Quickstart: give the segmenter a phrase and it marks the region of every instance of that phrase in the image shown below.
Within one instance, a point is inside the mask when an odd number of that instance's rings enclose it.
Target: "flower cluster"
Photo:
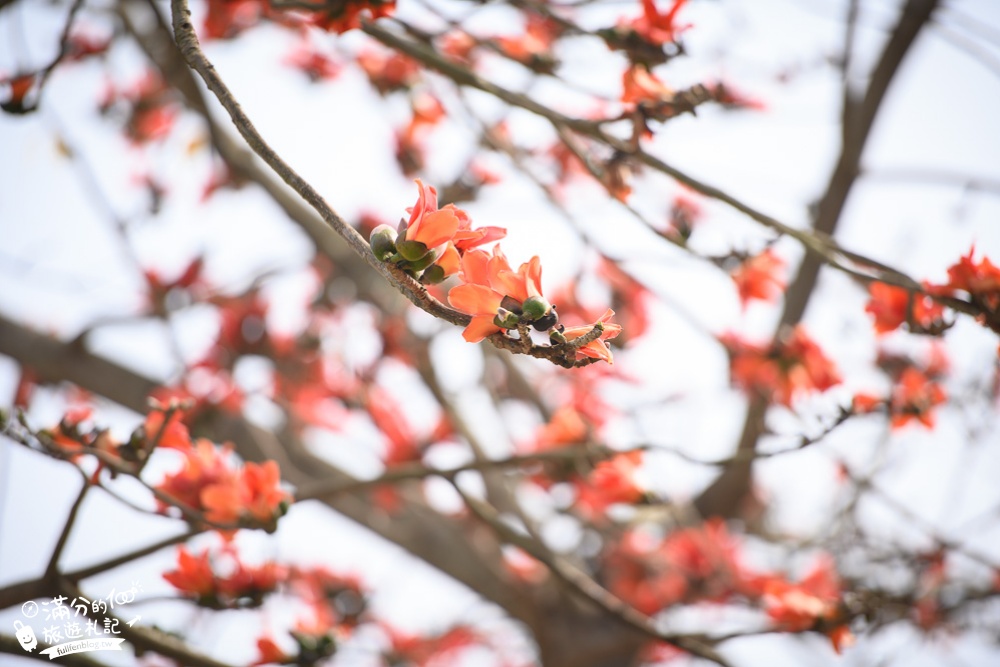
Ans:
[[[812,391],[824,391],[841,383],[841,377],[835,365],[801,327],[797,327],[770,346],[762,346],[746,342],[734,335],[724,336],[722,341],[730,353],[730,370],[733,383],[746,391],[763,397],[770,402],[791,407],[793,400],[802,394]]]
[[[176,569],[163,573],[163,578],[186,597],[194,599],[200,606],[216,609],[259,607],[265,595],[275,590],[288,576],[288,569],[270,561],[258,566],[251,566],[241,561],[235,551],[227,550],[227,554],[232,562],[226,569],[230,574],[223,576],[217,573],[210,552],[206,550],[197,555],[192,554],[183,546],[178,549]]]
[[[934,428],[936,421],[935,408],[947,401],[947,395],[940,382],[947,373],[949,364],[947,358],[940,347],[935,346],[924,364],[904,356],[880,353],[877,364],[890,378],[894,386],[888,397],[867,393],[859,393],[854,396],[853,409],[855,413],[861,414],[884,410],[889,414],[892,429],[898,429],[914,421],[929,429]]]
[[[874,318],[873,325],[877,334],[882,335],[897,329],[906,322],[911,331],[932,331],[941,328],[944,307],[932,299],[929,295],[909,291],[905,289],[874,281],[869,287],[870,299],[864,310]],[[927,292],[932,293],[937,288],[926,282],[922,285]]]
[[[174,93],[154,70],[147,70],[142,77],[126,88],[120,89],[108,87],[100,104],[100,112],[105,115],[115,115],[122,118],[125,134],[134,145],[141,145],[163,140],[170,134],[180,113],[180,109]]]
[[[455,308],[473,317],[462,335],[468,342],[478,342],[491,335],[509,330],[518,330],[523,337],[529,326],[539,331],[548,331],[553,344],[571,343],[597,329],[597,334],[578,346],[577,358],[601,359],[611,363],[612,357],[605,341],[618,335],[622,327],[609,321],[614,313],[609,309],[592,326],[566,327],[559,325],[556,309],[542,294],[540,259],[536,256],[514,270],[497,244],[489,252],[478,247],[506,237],[506,230],[499,227],[472,228],[469,214],[451,204],[439,209],[436,189],[417,180],[419,195],[416,205],[408,209],[410,216],[395,229],[388,225],[380,225],[373,230],[370,237],[372,251],[379,260],[392,263],[425,284],[436,284],[455,274],[462,282],[448,291],[448,301]]]
[[[785,263],[772,248],[768,248],[758,255],[750,257],[743,262],[731,272],[731,277],[736,285],[741,305],[745,309],[751,300],[775,301],[785,288],[785,284],[781,274],[785,268]]]
[[[984,257],[978,262],[973,261],[974,246],[966,256],[961,257],[959,261],[948,269],[949,280],[946,287],[955,290],[966,292],[973,304],[981,310],[980,322],[1000,334],[1000,268]]]
[[[329,32],[342,33],[359,28],[363,17],[367,16],[376,19],[392,15],[395,9],[395,0],[343,0],[333,3],[317,3],[314,10],[304,3],[286,6],[272,0],[208,0],[202,32],[206,39],[230,39],[265,20],[292,28],[302,28],[311,25]]]
[[[642,0],[643,13],[639,16],[631,19],[624,19],[612,28],[602,30],[598,33],[612,49],[624,51],[633,62],[649,64],[657,64],[665,62],[671,57],[679,53],[679,49],[675,46],[667,53],[664,47],[677,44],[680,33],[691,26],[677,23],[677,15],[688,0],[674,0],[662,14],[657,7],[655,0]]]
[[[273,530],[279,517],[287,511],[292,496],[280,488],[280,473],[277,463],[271,460],[260,463],[247,462],[240,468],[234,468],[230,462],[230,447],[219,447],[205,439],[192,440],[174,412],[157,417],[155,411],[146,421],[146,438],[152,446],[171,448],[179,451],[183,458],[183,467],[178,471],[168,475],[154,488],[171,501],[158,500],[160,512],[165,512],[176,503],[187,509],[203,513],[206,520],[218,524],[245,524]]]
[[[721,520],[713,519],[700,526],[676,530],[659,539],[637,530],[627,531],[620,542],[603,554],[610,590],[640,611],[652,616],[674,605],[708,602],[725,603],[741,598],[761,608],[779,630],[793,632],[814,631],[824,633],[838,652],[853,641],[842,610],[841,586],[832,559],[822,557],[801,581],[793,583],[783,573],[754,571],[740,562],[740,543],[729,533]]]
[[[873,316],[875,330],[880,335],[896,330],[905,324],[911,332],[938,335],[950,326],[943,319],[944,305],[934,297],[953,297],[962,292],[968,295],[969,300],[980,312],[979,318],[980,323],[1000,333],[1000,269],[985,257],[976,262],[973,258],[976,250],[973,246],[968,253],[947,269],[948,281],[943,284],[935,284],[925,281],[921,283],[922,292],[877,282],[872,283],[869,288],[870,299],[864,310]]]

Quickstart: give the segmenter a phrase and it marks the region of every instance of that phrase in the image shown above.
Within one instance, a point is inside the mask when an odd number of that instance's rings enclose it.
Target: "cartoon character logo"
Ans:
[[[15,636],[24,650],[30,652],[37,647],[37,639],[31,626],[25,625],[19,620],[14,622]]]

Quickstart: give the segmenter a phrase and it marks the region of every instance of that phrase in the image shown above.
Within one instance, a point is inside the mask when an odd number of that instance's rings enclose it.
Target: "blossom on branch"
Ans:
[[[761,253],[745,260],[730,274],[737,288],[741,304],[745,310],[750,300],[775,301],[784,289],[785,285],[783,278],[779,275],[785,267],[785,262],[769,247]]]
[[[748,392],[762,397],[773,403],[791,407],[793,400],[805,393],[826,390],[841,383],[841,377],[835,365],[801,327],[797,327],[768,346],[749,343],[732,334],[723,337],[722,341],[730,353],[730,370],[733,383]]]
[[[376,19],[390,16],[394,13],[396,4],[395,0],[339,0],[338,2],[326,3],[323,9],[309,15],[309,21],[314,25],[328,32],[343,33],[361,27],[361,18],[367,16],[372,19]]]
[[[1000,334],[1000,269],[985,257],[978,262],[972,260],[976,249],[972,247],[969,253],[948,269],[949,280],[946,287],[967,292],[971,300],[982,312],[978,319],[985,326]]]
[[[643,66],[634,65],[625,71],[622,81],[623,87],[621,101],[630,108],[634,108],[642,106],[649,107],[655,107],[673,99],[674,91]]]
[[[368,78],[373,87],[382,95],[398,90],[403,90],[412,86],[420,76],[420,68],[417,62],[411,58],[395,51],[386,52],[372,48],[364,48],[355,57],[355,61]]]
[[[248,462],[240,469],[234,469],[228,462],[231,449],[217,447],[207,440],[199,439],[191,449],[183,451],[184,465],[180,471],[166,476],[156,488],[173,502],[157,499],[161,512],[166,511],[175,501],[188,510],[204,513],[205,519],[214,523],[227,524],[243,523],[273,530],[279,517],[284,514],[292,497],[280,488],[280,476],[277,463],[268,460],[262,464]]]
[[[260,566],[250,566],[242,562],[234,549],[228,548],[223,552],[232,562],[229,574],[224,576],[216,572],[211,554],[206,549],[196,556],[191,553],[182,545],[178,548],[176,568],[163,574],[163,578],[186,597],[194,599],[199,605],[215,609],[227,609],[259,607],[265,595],[273,591],[288,578],[288,569],[269,560]]]
[[[308,42],[304,41],[296,44],[293,48],[285,57],[283,62],[305,74],[309,79],[313,83],[335,79],[341,71],[341,66],[328,55],[319,50]]]
[[[652,44],[662,45],[666,43],[676,41],[679,34],[691,26],[688,25],[677,25],[676,20],[679,12],[688,0],[674,0],[666,11],[661,14],[656,5],[656,0],[642,0],[643,14],[629,24],[630,28]]]
[[[637,482],[635,476],[642,464],[642,450],[637,450],[616,455],[610,459],[598,463],[586,479],[576,484],[577,494],[577,506],[589,517],[601,516],[611,504],[634,504],[643,499],[647,492]]]
[[[879,282],[874,282],[869,285],[870,298],[864,310],[874,318],[873,325],[876,332],[881,335],[897,329],[904,323],[911,323],[911,332],[929,332],[941,328],[944,306],[933,300],[929,295]],[[924,289],[931,293],[940,293],[941,289],[924,282]]]
[[[480,250],[471,250],[463,256],[461,274],[464,283],[449,290],[448,299],[453,307],[473,316],[472,322],[465,329],[463,336],[470,342],[477,342],[502,329],[515,328],[522,316],[542,331],[556,322],[550,317],[552,308],[541,294],[541,267],[539,258],[535,256],[529,262],[522,264],[516,272],[510,266],[499,246],[494,246],[492,255]],[[548,325],[549,318],[554,321]]]
[[[622,326],[610,321],[615,313],[612,309],[607,309],[595,324],[564,328],[560,331],[561,335],[566,341],[571,342],[589,334],[596,327],[600,327],[601,331],[598,337],[577,348],[577,357],[599,359],[613,365],[613,357],[609,347],[605,342],[618,336],[622,331]]]
[[[526,27],[523,34],[511,37],[496,37],[495,41],[500,51],[512,59],[539,73],[552,73],[557,65],[557,61],[552,49],[555,42],[561,32],[561,26],[556,22],[546,17],[531,13],[527,17]]]
[[[853,645],[854,638],[841,618],[841,594],[839,580],[831,559],[824,557],[800,583],[793,584],[781,577],[766,577],[762,585],[764,608],[780,629],[792,632],[811,630],[821,631],[829,637],[837,654],[843,647]]]

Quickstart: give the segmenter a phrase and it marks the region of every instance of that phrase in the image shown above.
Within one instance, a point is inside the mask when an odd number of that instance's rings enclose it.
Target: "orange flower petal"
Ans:
[[[459,219],[453,210],[448,208],[427,213],[423,217],[407,229],[406,240],[423,242],[429,248],[433,248],[452,239],[458,229]]]
[[[488,267],[490,259],[490,255],[486,252],[481,250],[472,250],[467,252],[462,256],[461,267],[461,278],[465,283],[489,286],[489,274]]]
[[[502,302],[503,295],[485,286],[472,284],[454,286],[448,293],[448,302],[455,308],[471,315],[487,315],[492,319],[495,315]]]
[[[471,322],[463,331],[463,337],[467,342],[474,343],[482,340],[493,333],[500,331],[500,328],[493,323],[494,315],[478,315],[473,317]]]
[[[444,277],[451,276],[459,271],[461,263],[461,257],[453,243],[448,243],[440,257],[434,262],[444,270]]]

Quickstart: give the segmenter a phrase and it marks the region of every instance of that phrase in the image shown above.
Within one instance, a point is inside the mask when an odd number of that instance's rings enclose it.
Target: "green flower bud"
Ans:
[[[564,344],[568,342],[566,338],[562,333],[562,332],[556,329],[554,329],[549,332],[549,337],[551,344],[555,345],[559,345]]]
[[[428,253],[428,248],[424,243],[417,241],[408,241],[404,240],[396,242],[396,250],[402,257],[409,261],[416,261],[425,257]]]
[[[388,225],[378,225],[372,232],[370,236],[370,244],[373,252],[377,259],[384,262],[388,260],[392,255],[396,253],[396,247],[394,241],[396,237],[396,232]]]
[[[433,264],[425,270],[420,279],[420,282],[428,285],[437,284],[443,281],[446,278],[444,269],[439,264]]]
[[[517,328],[519,321],[518,315],[502,307],[498,309],[497,314],[494,318],[493,322],[495,325],[505,329],[513,329]]]
[[[526,321],[533,322],[540,319],[549,313],[552,307],[547,300],[542,297],[537,297],[533,296],[525,300],[522,305],[522,311]]]

